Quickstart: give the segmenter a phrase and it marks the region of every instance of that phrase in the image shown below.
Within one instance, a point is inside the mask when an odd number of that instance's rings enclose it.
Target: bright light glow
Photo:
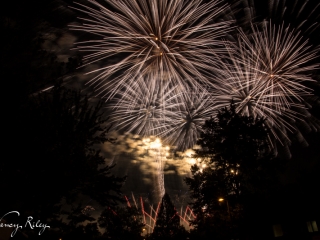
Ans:
[[[185,161],[189,164],[188,168],[190,169],[191,166],[195,164],[199,167],[199,171],[202,172],[205,167],[206,169],[207,165],[207,164],[203,162],[204,161],[200,158],[195,159],[195,158],[191,157],[195,154],[195,151],[190,149],[187,149],[183,154],[182,152],[182,156],[187,160]]]
[[[191,158],[189,161],[190,164],[193,165],[197,162],[196,161],[194,158]]]
[[[166,161],[166,157],[169,156],[169,152],[170,148],[169,146],[163,146],[160,139],[158,138],[153,139],[153,140],[149,138],[144,138],[142,141],[144,145],[143,148],[147,150],[151,156],[154,161],[155,159],[157,166],[157,170],[159,193],[159,198],[160,200],[165,193],[164,176],[164,166]]]

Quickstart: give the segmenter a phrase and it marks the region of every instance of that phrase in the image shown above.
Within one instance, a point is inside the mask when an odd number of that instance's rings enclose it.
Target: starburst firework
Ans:
[[[170,119],[172,114],[174,114],[174,109],[177,110],[179,103],[177,100],[177,86],[173,87],[168,81],[160,87],[155,80],[147,80],[142,77],[136,79],[135,83],[129,84],[125,84],[123,89],[119,93],[113,100],[112,104],[109,104],[109,108],[111,108],[112,112],[110,121],[115,125],[115,129],[124,131],[143,136],[158,136],[164,133],[168,127],[168,118]]]
[[[178,150],[185,151],[185,150],[193,147],[200,136],[201,131],[205,121],[216,114],[216,107],[215,102],[211,94],[205,90],[199,91],[197,89],[193,89],[193,91],[183,92],[179,94],[174,100],[177,100],[176,107],[172,112],[167,118],[168,122],[168,127],[164,139],[172,145],[177,147]]]
[[[143,75],[147,80],[170,81],[185,89],[195,86],[199,87],[199,83],[210,84],[208,78],[212,76],[219,65],[218,56],[223,49],[220,38],[226,35],[230,28],[230,21],[218,21],[218,17],[227,7],[222,0],[214,0],[206,2],[199,0],[188,1],[184,0],[167,1],[163,0],[110,0],[106,2],[111,6],[106,7],[93,0],[91,0],[93,7],[78,4],[79,8],[75,8],[89,16],[82,19],[84,25],[71,25],[71,29],[96,35],[98,39],[77,43],[77,48],[81,51],[90,52],[84,59],[86,65],[103,60],[118,59],[116,63],[108,62],[103,66],[91,72],[97,74],[88,82],[94,85],[97,92],[108,99],[113,97],[124,85],[133,84],[138,76]]]
[[[284,23],[278,24],[265,21],[261,24],[253,24],[246,30],[239,30],[236,41],[222,44],[221,38],[229,33],[231,21],[221,21],[220,17],[227,8],[220,0],[209,1],[195,0],[191,1],[181,0],[172,1],[156,0],[107,0],[106,6],[91,0],[92,7],[80,4],[75,8],[84,14],[83,25],[72,25],[71,29],[91,34],[96,40],[80,42],[76,44],[78,49],[88,53],[84,59],[84,66],[100,62],[100,67],[88,73],[95,74],[88,83],[93,85],[98,94],[111,102],[111,107],[114,111],[111,116],[111,121],[115,124],[115,128],[144,136],[155,135],[182,150],[193,146],[198,137],[205,119],[215,115],[215,110],[229,105],[232,99],[237,106],[237,111],[250,116],[266,118],[266,122],[275,138],[283,143],[290,142],[290,132],[302,136],[297,126],[297,121],[313,129],[318,129],[320,125],[317,121],[311,122],[305,99],[314,93],[311,86],[314,82],[310,73],[318,68],[318,48],[314,48],[300,32],[307,21],[303,21],[294,28]],[[275,1],[270,1],[270,11],[281,10],[281,6]],[[283,11],[280,18],[287,16],[285,7],[286,1],[283,1]],[[319,24],[312,24],[306,32],[312,32]],[[250,22],[255,16],[254,11],[250,11]],[[299,22],[304,15],[298,10]],[[314,11],[307,16],[315,16]],[[291,12],[295,11],[294,5]]]
[[[266,118],[266,123],[272,132],[273,136],[281,142],[289,141],[288,133],[297,132],[295,121],[302,121],[306,116],[301,113],[306,113],[306,107],[304,103],[304,97],[312,94],[312,89],[305,85],[310,82],[314,82],[310,75],[312,71],[318,68],[318,64],[313,62],[317,57],[317,48],[312,49],[308,46],[307,41],[303,41],[301,36],[294,34],[294,30],[290,31],[289,27],[284,29],[284,25],[277,26],[270,24],[264,24],[261,31],[257,26],[252,26],[253,33],[249,36],[240,30],[238,44],[226,43],[229,54],[229,59],[224,65],[221,71],[221,76],[225,79],[225,83],[219,88],[220,93],[217,97],[217,105],[221,107],[226,106],[233,100],[237,107],[237,111],[243,114],[250,115],[255,117]]]
[[[256,65],[254,66],[256,71],[261,74],[261,80],[259,81],[261,88],[268,92],[273,98],[273,102],[284,104],[290,109],[290,103],[296,100],[301,101],[303,96],[312,94],[312,89],[308,88],[304,83],[306,82],[315,81],[309,76],[310,72],[318,68],[318,64],[313,63],[317,56],[317,49],[311,49],[307,40],[305,40],[288,27],[284,27],[284,25],[277,26],[264,22],[262,31],[257,26],[252,26],[253,34],[248,36],[244,32],[240,31],[240,44],[243,44],[249,53],[250,60]]]

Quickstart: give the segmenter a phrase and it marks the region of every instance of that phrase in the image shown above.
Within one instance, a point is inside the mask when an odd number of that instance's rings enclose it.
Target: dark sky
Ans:
[[[70,32],[67,25],[71,22],[76,20],[76,13],[67,6],[72,5],[72,1],[45,1],[41,0],[25,1],[5,1],[6,5],[2,8],[6,15],[19,20],[31,29],[24,29],[27,31],[33,30],[35,32],[40,29],[52,33],[47,36],[51,40],[46,43],[46,47],[56,52],[59,58],[65,60],[69,56],[77,54],[77,52],[69,50],[75,40],[84,37],[77,35],[78,33]],[[319,28],[312,32],[312,29],[308,29],[309,23],[315,20],[319,20],[320,9],[314,8],[318,5],[318,0],[309,1],[301,13],[299,13],[305,2],[304,0],[298,1],[297,5],[293,5],[295,1],[286,1],[288,9],[281,19],[283,8],[281,4],[285,1],[273,1],[281,3],[270,12],[269,9],[269,0],[255,0],[255,7],[245,2],[237,5],[239,22],[245,22],[246,18],[246,8],[252,7],[256,14],[256,19],[261,20],[272,16],[274,23],[281,23],[282,21],[291,22],[295,26],[304,19],[308,19],[305,25],[300,28],[310,39],[311,44],[319,44]],[[320,133],[308,133],[304,135],[309,143],[309,147],[303,147],[295,139],[290,148],[293,158],[287,162],[288,169],[283,174],[283,182],[287,184],[300,182],[305,185],[316,186],[319,179],[317,176],[320,170],[319,164],[320,160]],[[125,156],[121,154],[115,158],[118,163],[118,168],[116,169],[118,173],[125,172],[132,176],[129,183],[124,187],[126,192],[135,191],[141,194],[148,195],[153,191],[154,185],[142,179],[147,178],[153,179],[155,174],[147,171],[145,172],[130,159],[130,155]],[[185,175],[180,176],[176,165],[168,165],[167,169],[170,173],[166,175],[166,185],[173,193],[180,196],[184,194],[186,187],[182,180]],[[71,86],[81,87],[86,79],[80,74],[77,78],[72,81]],[[313,113],[319,118],[319,95],[316,95],[314,101],[318,106],[314,106]],[[38,23],[39,18],[45,20],[39,29]],[[319,85],[315,86],[316,94],[319,94]],[[80,2],[86,2],[82,0]]]

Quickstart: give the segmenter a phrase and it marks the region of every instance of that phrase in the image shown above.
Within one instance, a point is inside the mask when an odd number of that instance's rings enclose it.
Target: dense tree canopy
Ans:
[[[100,228],[104,229],[103,239],[112,239],[116,240],[116,239],[120,240],[125,239],[141,240],[144,238],[141,236],[144,226],[142,216],[139,209],[132,207],[118,207],[114,208],[108,208],[103,211],[98,221]]]
[[[234,105],[232,103],[230,108],[224,108],[218,113],[216,118],[212,118],[205,123],[201,137],[197,143],[202,147],[196,151],[195,158],[199,158],[206,167],[202,169],[197,165],[192,166],[191,170],[192,174],[192,178],[186,178],[186,182],[189,187],[193,200],[193,209],[197,214],[197,218],[194,222],[195,227],[203,237],[207,236],[215,236],[219,239],[234,237],[238,237],[240,233],[240,226],[246,218],[246,214],[252,211],[249,203],[262,197],[269,190],[273,188],[273,173],[272,168],[274,162],[268,139],[268,130],[264,124],[264,120],[241,115],[236,113]]]

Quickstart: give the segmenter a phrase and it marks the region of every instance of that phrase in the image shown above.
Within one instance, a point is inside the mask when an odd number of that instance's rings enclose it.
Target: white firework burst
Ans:
[[[312,94],[312,90],[305,85],[306,82],[314,81],[309,74],[320,66],[313,61],[317,58],[317,48],[312,49],[308,44],[308,41],[303,39],[302,37],[290,30],[290,27],[284,27],[284,24],[276,26],[271,23],[264,22],[261,30],[256,26],[252,25],[253,34],[248,36],[244,32],[240,31],[240,41],[244,48],[249,52],[248,56],[255,66],[251,65],[261,76],[260,84],[262,89],[272,96],[273,102],[285,105],[289,108],[291,103],[295,101],[301,102],[303,96]],[[242,64],[247,64],[247,60]]]
[[[208,80],[214,73],[219,66],[218,55],[223,51],[221,37],[225,36],[230,29],[231,21],[218,20],[219,16],[227,9],[227,5],[221,0],[214,0],[205,2],[201,0],[176,0],[172,1],[162,0],[110,0],[106,1],[110,7],[104,6],[95,1],[91,0],[92,7],[80,4],[75,8],[88,16],[82,19],[84,25],[71,25],[71,29],[95,35],[96,40],[92,40],[76,43],[78,50],[90,53],[84,57],[85,65],[104,60],[109,60],[105,65],[91,72],[97,74],[89,81],[101,95],[111,99],[123,85],[134,84],[137,77],[141,75],[150,80],[156,79],[160,81],[164,80],[173,82],[183,88],[187,89],[195,86],[199,87],[199,82],[203,84],[210,84]],[[113,64],[112,59],[117,59]]]
[[[238,59],[232,58],[234,54],[230,52],[230,62],[225,64],[222,70],[221,78],[224,83],[219,90],[216,96],[215,106],[218,110],[224,107],[229,107],[231,102],[233,101],[236,107],[236,111],[244,115],[262,118],[265,118],[268,126],[271,130],[276,138],[279,139],[276,129],[280,129],[284,126],[292,131],[293,127],[286,120],[286,117],[293,118],[292,114],[284,105],[279,102],[274,102],[273,100],[274,96],[264,89],[261,84],[262,78],[260,72],[256,71],[256,64],[250,61],[243,63],[249,59],[246,52],[242,52],[242,59],[241,64],[237,61]],[[241,51],[244,49],[240,48],[236,50]]]
[[[277,27],[271,24],[265,25],[261,32],[258,27],[252,26],[253,34],[248,36],[244,32],[240,30],[239,39],[237,44],[226,43],[229,54],[229,59],[224,65],[221,71],[221,79],[225,79],[219,90],[221,92],[217,97],[217,104],[219,107],[228,106],[233,99],[237,107],[237,111],[247,115],[266,119],[266,123],[272,132],[273,136],[282,143],[286,142],[290,142],[288,134],[297,132],[295,121],[302,121],[306,117],[301,113],[306,111],[306,107],[304,103],[304,97],[312,94],[312,90],[306,86],[306,83],[314,81],[309,74],[319,66],[314,61],[317,57],[317,49],[307,45],[307,41],[302,41],[302,37],[296,35],[283,25]]]
[[[176,105],[175,103],[176,108],[171,111],[169,116],[166,117],[168,123],[168,127],[164,135],[164,139],[171,145],[175,146],[178,150],[183,151],[191,148],[195,145],[198,138],[199,138],[202,131],[202,127],[207,119],[214,116],[216,113],[215,101],[210,93],[204,90],[194,89],[191,91],[179,93],[177,98],[173,99],[177,101]]]
[[[176,109],[176,105],[179,104],[176,100],[177,96],[176,91],[177,87],[172,87],[169,82],[160,86],[159,85],[156,80],[147,80],[142,77],[136,79],[135,84],[125,84],[123,88],[113,100],[109,107],[112,110],[110,122],[114,124],[114,129],[121,130],[142,136],[158,136],[165,132],[168,126],[166,118],[170,117],[173,113],[172,109]]]

